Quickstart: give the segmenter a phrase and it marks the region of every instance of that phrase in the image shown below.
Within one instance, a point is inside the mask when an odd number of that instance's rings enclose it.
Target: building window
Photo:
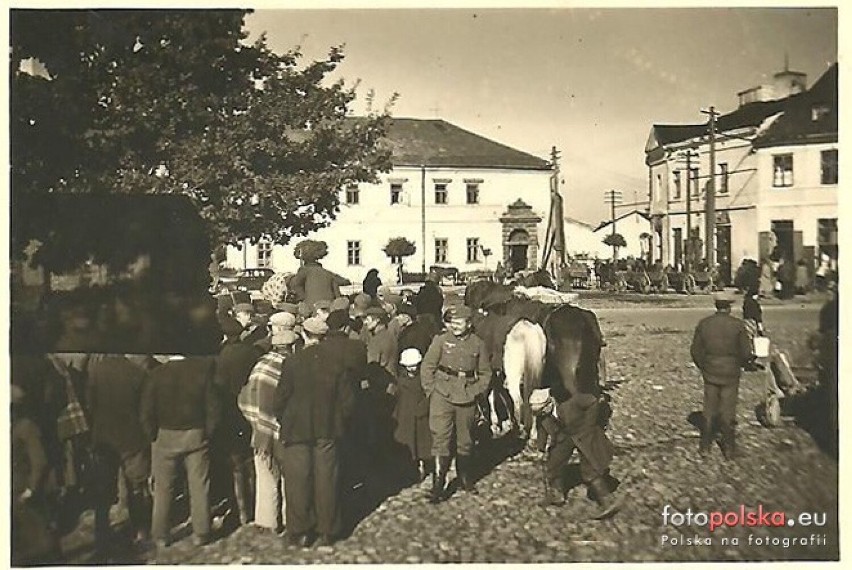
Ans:
[[[392,183],[390,186],[390,204],[400,204],[402,199],[402,184],[398,183]]]
[[[257,245],[257,265],[261,268],[266,268],[271,266],[273,243],[266,241],[260,241]]]
[[[467,258],[467,263],[475,263],[480,261],[479,256],[480,251],[479,238],[467,238],[466,242]]]
[[[773,187],[788,187],[793,185],[793,154],[784,154],[782,155],[773,155]]]
[[[678,201],[681,197],[681,171],[673,171],[674,190],[674,194],[673,198]]]
[[[466,196],[467,204],[479,204],[479,183],[466,183]]]
[[[359,203],[359,190],[357,185],[352,185],[347,187],[346,192],[346,204],[355,205]]]
[[[821,120],[825,117],[830,113],[830,107],[825,104],[816,104],[812,106],[811,111],[812,122],[816,122]]]
[[[448,238],[435,238],[435,263],[447,263],[448,253]]]
[[[435,183],[435,204],[447,204],[447,183]]]
[[[687,192],[691,192],[691,200],[696,201],[699,199],[698,185],[699,171],[698,167],[690,168],[689,179],[687,183],[689,187]]]
[[[821,184],[825,185],[838,183],[838,149],[833,149],[829,150],[821,151]]]
[[[728,163],[719,163],[718,165],[720,178],[719,193],[722,194],[727,194],[729,191]]]
[[[361,245],[360,241],[354,240],[356,241],[347,241],[347,262],[349,266],[356,266],[361,265]]]

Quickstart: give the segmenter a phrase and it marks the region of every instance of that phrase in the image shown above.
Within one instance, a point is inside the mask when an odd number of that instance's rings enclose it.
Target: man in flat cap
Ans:
[[[448,330],[434,338],[422,361],[421,376],[424,391],[430,400],[429,424],[433,440],[432,452],[435,458],[434,475],[430,501],[436,503],[442,499],[451,455],[451,442],[455,433],[456,449],[456,469],[464,491],[475,492],[471,472],[470,457],[473,450],[473,431],[475,419],[475,399],[487,390],[491,377],[491,372],[487,350],[482,340],[472,332],[471,323],[472,312],[469,307],[458,305],[447,309]]]
[[[280,380],[275,391],[274,408],[280,427],[280,436],[283,446],[281,459],[285,479],[286,525],[289,543],[307,547],[318,533],[320,545],[330,545],[339,535],[342,525],[339,498],[339,442],[344,435],[354,403],[354,395],[350,377],[350,366],[332,343],[320,342],[328,332],[327,322],[314,318],[307,318],[303,324],[305,347],[285,360]]]
[[[709,452],[717,430],[720,434],[720,447],[726,459],[733,459],[736,455],[735,430],[734,426],[739,384],[742,368],[753,359],[751,342],[745,323],[731,314],[731,306],[737,298],[720,291],[714,297],[716,313],[701,320],[696,328],[691,347],[691,357],[702,373],[704,381],[703,425],[699,451],[703,456]]]

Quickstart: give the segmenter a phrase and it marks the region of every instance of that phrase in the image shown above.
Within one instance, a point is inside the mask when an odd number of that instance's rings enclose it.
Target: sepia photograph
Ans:
[[[10,566],[661,562],[840,561],[839,346],[839,88],[841,8],[831,2],[735,7],[682,2],[654,7],[559,2],[519,5],[385,3],[379,7],[342,2],[317,4],[256,3],[238,8],[159,3],[67,7],[20,3],[8,9],[8,305]]]

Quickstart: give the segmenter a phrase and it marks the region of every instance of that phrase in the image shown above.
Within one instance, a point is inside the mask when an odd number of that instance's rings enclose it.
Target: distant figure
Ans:
[[[425,283],[421,287],[415,299],[415,306],[418,313],[429,313],[435,316],[435,320],[440,323],[442,320],[442,312],[444,300],[444,296],[438,284],[438,276],[436,272],[431,272],[427,275]]]
[[[377,298],[378,289],[383,284],[378,274],[378,270],[374,268],[368,271],[363,281],[363,292],[368,295],[374,300]]]
[[[495,269],[494,276],[494,281],[498,283],[504,283],[506,276],[506,272],[501,262],[498,261]]]
[[[761,267],[759,291],[759,295],[762,297],[768,297],[774,290],[774,274],[772,264],[769,260],[764,260],[764,261]]]
[[[298,298],[306,303],[312,308],[315,302],[321,300],[332,301],[340,296],[340,286],[349,285],[349,280],[324,268],[318,261],[306,261],[290,281],[290,286]]]
[[[408,452],[408,461],[412,468],[416,467],[420,481],[424,481],[431,469],[430,463],[432,440],[429,424],[429,402],[422,388],[419,368],[423,357],[417,348],[409,348],[402,351],[399,361],[401,370],[397,376],[399,395],[394,412],[396,427],[394,435],[397,442],[405,446]]]
[[[804,259],[800,259],[797,264],[796,268],[795,289],[796,294],[806,294],[809,288],[809,273],[807,265]]]

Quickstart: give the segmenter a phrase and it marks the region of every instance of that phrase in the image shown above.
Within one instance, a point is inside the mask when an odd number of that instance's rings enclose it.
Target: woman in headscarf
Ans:
[[[363,292],[368,295],[374,300],[377,298],[378,290],[382,283],[381,279],[379,277],[377,269],[374,268],[369,270],[363,281]]]

